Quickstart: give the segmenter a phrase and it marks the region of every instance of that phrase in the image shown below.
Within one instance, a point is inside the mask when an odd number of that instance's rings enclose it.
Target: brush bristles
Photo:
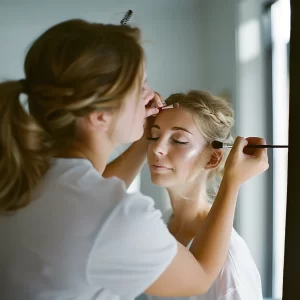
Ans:
[[[219,149],[223,148],[223,143],[219,141],[213,141],[211,144],[212,148],[215,149]]]

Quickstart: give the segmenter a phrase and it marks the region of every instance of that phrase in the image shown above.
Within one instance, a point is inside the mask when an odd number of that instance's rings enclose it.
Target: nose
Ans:
[[[163,156],[167,155],[168,151],[168,148],[167,143],[162,140],[160,140],[160,139],[156,141],[153,145],[153,151],[155,155],[159,156]]]
[[[145,105],[147,105],[154,97],[154,91],[146,84],[144,87],[144,91],[143,96]]]

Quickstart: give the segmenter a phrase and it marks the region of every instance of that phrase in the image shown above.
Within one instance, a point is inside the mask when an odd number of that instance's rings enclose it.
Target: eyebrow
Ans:
[[[172,131],[176,131],[179,130],[184,131],[192,135],[193,135],[191,132],[184,128],[176,126],[177,127],[172,127],[171,129]],[[156,125],[154,125],[150,128],[156,128],[160,130],[160,126]]]

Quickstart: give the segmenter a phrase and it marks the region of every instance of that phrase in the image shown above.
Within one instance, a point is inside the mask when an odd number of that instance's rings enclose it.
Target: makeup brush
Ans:
[[[120,22],[121,25],[126,25],[131,17],[133,13],[133,12],[132,10],[128,10]]]
[[[176,104],[172,104],[170,105],[165,105],[162,107],[158,107],[159,111],[159,112],[166,109],[172,108],[176,108],[178,106]]]
[[[158,107],[159,112],[162,112],[160,111],[167,109],[180,107],[179,106],[176,102],[175,104],[167,105],[165,104],[164,106],[160,107]],[[151,116],[155,117],[158,116],[156,115],[158,114],[155,114]]]
[[[288,148],[288,145],[248,145],[244,148]],[[228,144],[220,142],[221,141],[213,141],[211,144],[212,148],[214,149],[231,148],[234,146],[229,144]]]

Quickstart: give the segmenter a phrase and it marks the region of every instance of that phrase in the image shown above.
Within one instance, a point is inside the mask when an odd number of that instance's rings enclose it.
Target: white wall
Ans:
[[[201,0],[201,14],[202,26],[204,29],[203,45],[204,51],[203,61],[204,65],[203,84],[204,88],[209,90],[214,94],[227,94],[235,107],[236,100],[237,83],[236,78],[237,65],[236,58],[236,36],[235,32],[238,17],[236,11],[236,0],[228,0],[224,1],[216,0],[205,1]]]
[[[0,56],[0,77],[22,78],[23,74],[23,61],[25,52],[31,41],[47,28],[55,23],[71,18],[83,18],[90,21],[118,23],[128,9],[133,9],[133,16],[131,22],[142,28],[143,38],[147,41],[144,45],[146,49],[150,84],[165,96],[176,89],[181,90],[197,86],[202,80],[202,73],[203,67],[202,60],[201,35],[201,28],[198,16],[199,10],[198,0],[191,0],[187,2],[178,0],[167,0],[163,1],[155,0],[149,1],[133,0],[129,1],[113,0],[92,0],[82,1],[58,0],[46,1],[30,0],[26,1],[18,0],[11,1],[7,0],[2,0],[0,4],[0,35],[1,39]]]

